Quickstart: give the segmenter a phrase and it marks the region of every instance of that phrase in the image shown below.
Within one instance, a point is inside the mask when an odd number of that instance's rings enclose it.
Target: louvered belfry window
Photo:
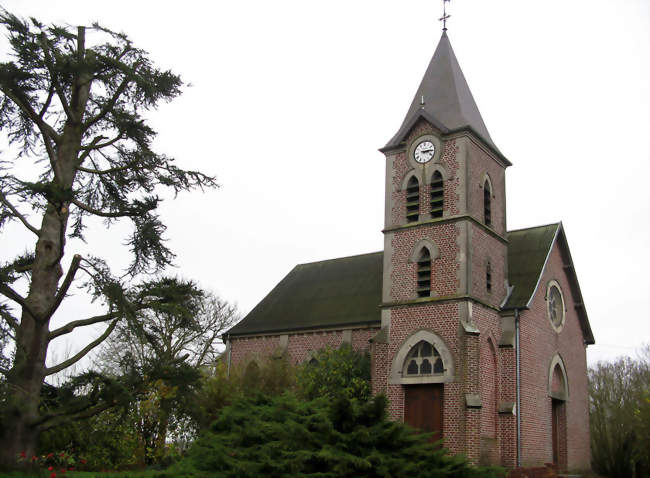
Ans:
[[[441,174],[439,171],[435,171],[432,177],[431,186],[431,218],[441,218],[443,215],[444,198],[443,179]]]
[[[417,293],[418,297],[429,297],[431,289],[431,257],[428,248],[423,248],[420,254],[417,264]]]
[[[484,221],[487,226],[491,226],[491,190],[489,182],[486,180],[484,184]]]
[[[419,183],[416,177],[412,176],[408,182],[406,192],[406,216],[407,222],[417,222],[419,218]]]

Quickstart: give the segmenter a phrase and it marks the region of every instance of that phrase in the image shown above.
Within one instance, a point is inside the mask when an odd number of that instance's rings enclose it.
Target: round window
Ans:
[[[547,290],[547,297],[548,317],[555,329],[560,331],[564,323],[565,313],[565,308],[562,293],[558,283],[555,280],[549,283]]]

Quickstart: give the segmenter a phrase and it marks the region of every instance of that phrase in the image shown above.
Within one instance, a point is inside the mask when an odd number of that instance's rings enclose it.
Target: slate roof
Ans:
[[[379,305],[381,301],[383,261],[383,252],[373,253],[298,265],[240,322],[227,332],[227,335],[276,332],[283,331],[371,324],[380,322],[380,314]]]
[[[510,296],[504,305],[503,309],[522,308],[527,306],[537,286],[552,245],[561,223],[552,224],[511,231],[507,233],[508,245],[508,278],[510,285],[514,287]]]
[[[382,299],[383,251],[298,265],[241,321],[227,332],[226,336],[287,332],[291,331],[343,327],[380,325],[380,306]],[[593,337],[561,223],[557,223],[508,232],[508,271],[512,292],[504,305],[503,309],[526,308],[537,288],[548,256],[554,243],[560,238],[565,262],[571,266],[566,270],[571,279],[571,288],[578,305],[577,310],[587,343],[594,343]]]
[[[396,146],[403,140],[421,116],[446,133],[469,128],[486,142],[497,153],[502,156],[490,136],[455,55],[445,31],[441,38],[400,128],[383,149],[390,148]],[[424,108],[420,103],[424,96]]]

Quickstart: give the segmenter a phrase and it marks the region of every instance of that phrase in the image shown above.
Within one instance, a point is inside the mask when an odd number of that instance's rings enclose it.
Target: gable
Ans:
[[[563,268],[566,273],[570,292],[572,296],[583,333],[585,342],[589,344],[595,343],[592,331],[589,322],[577,277],[562,224],[561,223],[552,224],[508,232],[509,245],[508,250],[508,278],[513,290],[502,308],[507,309],[524,309],[529,307],[536,293],[540,291],[542,278],[552,251],[557,247],[562,259]]]
[[[298,265],[240,322],[225,334],[236,335],[270,333],[277,333],[287,331],[375,324],[380,325],[380,313],[383,261],[383,252],[367,254]]]

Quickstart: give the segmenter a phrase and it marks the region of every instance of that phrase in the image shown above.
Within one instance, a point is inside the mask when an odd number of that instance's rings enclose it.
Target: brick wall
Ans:
[[[305,332],[288,334],[287,352],[290,359],[293,363],[300,363],[306,360],[310,352],[329,346],[337,349],[343,342],[343,330],[337,330],[327,331]],[[266,357],[280,348],[280,335],[268,335],[270,336],[233,337],[231,344],[231,362],[233,366],[253,359],[260,359]],[[369,339],[378,332],[379,328],[364,328],[351,330],[351,344],[354,349],[359,351],[369,349]]]
[[[571,295],[568,280],[563,268],[563,261],[557,243],[552,251],[537,292],[529,310],[521,312],[521,364],[522,398],[521,414],[522,426],[522,464],[532,466],[552,461],[551,423],[551,398],[548,393],[548,382],[550,362],[555,353],[559,353],[563,359],[567,374],[569,396],[566,406],[567,465],[569,469],[589,469],[590,457],[587,378],[586,351],[583,345],[583,336],[575,309],[575,303]],[[566,310],[565,324],[561,332],[557,333],[548,320],[545,296],[547,283],[551,280],[557,280],[563,292]]]
[[[485,174],[488,174],[492,185],[491,216],[492,228],[503,237],[506,231],[505,202],[505,169],[473,141],[467,141],[469,162],[469,176],[467,188],[468,200],[468,213],[480,222],[484,224],[484,209],[483,182]]]

